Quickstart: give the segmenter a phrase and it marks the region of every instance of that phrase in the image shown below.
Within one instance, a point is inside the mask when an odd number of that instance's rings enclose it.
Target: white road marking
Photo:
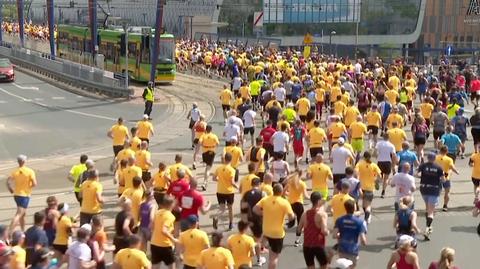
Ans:
[[[116,118],[108,117],[94,114],[77,111],[68,109],[63,109],[59,108],[63,111],[68,112],[74,114],[82,115],[88,117],[94,118],[103,119],[110,121],[114,121],[117,120]],[[36,102],[18,95],[12,93],[0,87],[0,91],[4,93],[17,98],[25,102],[31,102],[38,105],[48,108],[56,108],[58,107],[52,106],[50,106],[42,103]]]
[[[0,99],[0,104],[4,104],[8,102],[7,101],[1,100]]]
[[[53,100],[63,100],[66,98],[64,97],[52,97]]]
[[[38,87],[30,86],[21,86],[15,83],[13,83],[11,84],[18,88],[25,90],[34,90],[38,91],[39,89]]]
[[[34,98],[35,101],[42,101],[45,99],[41,98]]]

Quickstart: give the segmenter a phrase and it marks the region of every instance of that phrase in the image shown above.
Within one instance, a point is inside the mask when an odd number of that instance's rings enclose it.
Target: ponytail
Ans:
[[[438,268],[441,269],[450,269],[450,268],[452,265],[453,259],[455,252],[455,250],[451,248],[447,247],[446,247],[441,250],[441,255],[440,259],[438,263]]]

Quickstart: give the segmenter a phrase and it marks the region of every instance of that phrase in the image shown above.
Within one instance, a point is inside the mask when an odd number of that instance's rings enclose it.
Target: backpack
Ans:
[[[253,162],[258,162],[257,155],[260,149],[260,147],[252,147],[250,154],[250,161]]]

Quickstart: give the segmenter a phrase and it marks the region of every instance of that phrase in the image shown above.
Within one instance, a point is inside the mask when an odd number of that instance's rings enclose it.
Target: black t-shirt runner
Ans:
[[[439,196],[440,194],[442,182],[442,178],[444,174],[442,168],[438,165],[434,163],[427,162],[422,164],[418,167],[418,171],[421,173],[420,184],[420,191],[422,195],[428,195]]]
[[[261,216],[259,216],[253,212],[253,207],[264,197],[264,193],[261,190],[257,189],[252,189],[244,194],[242,201],[248,204],[248,219],[251,221],[256,221],[261,220]]]

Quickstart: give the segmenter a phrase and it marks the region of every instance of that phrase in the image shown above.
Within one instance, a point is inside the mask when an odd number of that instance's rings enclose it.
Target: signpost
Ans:
[[[49,39],[50,46],[51,58],[53,60],[55,60],[55,32],[54,27],[55,29],[54,10],[54,0],[47,0],[47,9],[48,19]]]
[[[17,10],[18,16],[19,30],[20,40],[20,44],[23,49],[24,45],[24,1],[22,0],[17,0]]]

